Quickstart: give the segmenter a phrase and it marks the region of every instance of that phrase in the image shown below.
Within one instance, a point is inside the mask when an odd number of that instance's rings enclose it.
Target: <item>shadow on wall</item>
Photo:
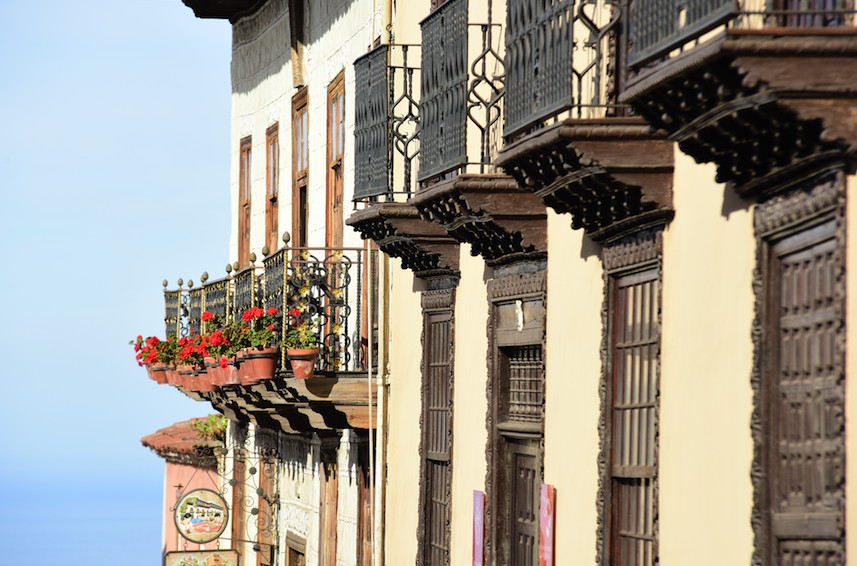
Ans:
[[[291,61],[292,35],[288,6],[290,0],[271,0],[254,14],[241,19],[232,26],[232,51],[231,74],[233,94],[249,94],[270,78],[284,72]],[[304,2],[304,30],[299,30],[298,40],[303,33],[303,46],[310,46],[317,42],[341,20],[348,20],[349,9],[358,0],[326,0],[321,3]],[[303,62],[305,67],[308,60],[308,50],[303,48]],[[357,55],[345,61],[346,66],[350,66]],[[291,85],[286,92],[293,92],[298,85]],[[364,52],[368,52],[370,46],[366,45]],[[330,53],[321,53],[325,57]],[[290,84],[292,75],[289,71]]]
[[[721,210],[721,215],[728,220],[731,213],[738,211],[749,211],[754,202],[755,201],[744,199],[739,196],[731,182],[729,182],[723,185],[723,202]]]

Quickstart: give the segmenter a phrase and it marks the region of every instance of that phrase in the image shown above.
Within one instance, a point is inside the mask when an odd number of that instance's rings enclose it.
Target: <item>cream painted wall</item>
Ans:
[[[421,381],[421,299],[419,291],[421,282],[409,271],[401,270],[401,260],[390,259],[391,277],[390,302],[391,313],[390,332],[390,359],[389,420],[391,424],[388,435],[386,525],[386,565],[412,565],[416,557],[419,491],[419,456],[421,399],[420,395]]]
[[[857,277],[849,276],[849,268],[857,264],[857,245],[852,245],[849,237],[846,249],[846,352],[857,351],[857,333],[848,330],[857,327]],[[845,446],[846,454],[857,454],[857,434],[848,434],[852,419],[857,417],[857,401],[853,380],[857,373],[857,356],[846,356],[845,403],[845,419],[846,423]],[[850,194],[852,190],[857,190],[857,177],[847,176],[847,198],[846,227],[857,226],[857,197]],[[851,526],[846,532],[846,549],[857,548],[857,505],[846,503],[846,524]],[[857,486],[857,474],[846,458],[846,473],[845,490],[846,502],[855,500],[855,486]],[[857,564],[857,557],[853,551],[847,554],[846,563],[852,565]]]
[[[735,202],[734,192],[714,182],[715,166],[699,165],[676,148],[674,198],[676,217],[664,233],[664,250],[659,429],[659,542],[661,566],[749,564],[753,546],[751,525],[752,489],[749,475],[752,456],[752,443],[749,425],[752,403],[749,378],[752,364],[752,345],[750,333],[753,316],[752,272],[756,261],[751,208],[744,206],[724,214],[724,200]],[[717,552],[706,552],[716,540]]]
[[[569,215],[558,215],[548,208],[548,239],[549,247],[547,280],[546,357],[545,361],[546,377],[544,479],[557,488],[556,523],[556,566],[594,564],[596,551],[596,502],[598,482],[597,458],[599,449],[598,426],[600,401],[598,388],[601,374],[600,344],[601,338],[603,287],[600,247],[585,238],[582,230],[571,230]]]
[[[454,319],[455,338],[453,441],[451,524],[451,564],[468,564],[472,558],[473,490],[483,491],[487,467],[485,453],[487,439],[486,416],[488,409],[486,389],[487,379],[486,357],[488,348],[486,325],[488,316],[487,285],[485,278],[485,264],[481,257],[470,256],[469,246],[465,245],[461,248],[460,260],[461,280],[457,290]]]
[[[258,12],[233,25],[231,163],[232,229],[230,239],[230,262],[237,259],[238,200],[240,140],[252,135],[251,200],[251,249],[261,261],[265,235],[266,161],[266,128],[279,122],[280,160],[279,232],[291,231],[292,203],[291,169],[292,165],[291,98],[298,91],[294,86],[291,66],[289,20],[286,0],[271,0]],[[325,226],[327,161],[327,87],[340,71],[345,70],[344,212],[349,215],[353,189],[354,113],[354,77],[353,62],[367,51],[372,41],[373,2],[369,0],[309,2],[306,11],[306,72],[309,101],[309,242],[311,246],[325,246]],[[238,44],[235,29],[257,28],[256,39]],[[344,246],[359,247],[363,244],[355,231],[344,229]],[[378,2],[375,11],[377,20],[381,9]]]

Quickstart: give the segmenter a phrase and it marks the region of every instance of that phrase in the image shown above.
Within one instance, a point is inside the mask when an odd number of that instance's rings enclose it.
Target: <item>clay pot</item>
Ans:
[[[249,364],[251,367],[250,371],[256,384],[263,379],[272,379],[276,374],[279,365],[280,355],[280,349],[275,347],[259,349],[250,349],[245,352],[243,364]]]
[[[241,384],[238,366],[235,359],[230,359],[228,362],[227,367],[221,369],[221,386],[233,385],[237,385]]]
[[[205,367],[193,367],[193,374],[197,392],[210,392],[215,391],[216,387],[212,382],[212,380]]]
[[[193,367],[188,365],[180,365],[176,368],[178,376],[178,385],[189,391],[197,391],[193,373]]]
[[[162,363],[156,363],[154,364],[147,364],[146,367],[149,378],[159,384],[167,384],[166,369],[166,365]]]
[[[287,349],[287,350],[287,358],[290,362],[291,367],[295,378],[300,379],[307,379],[312,377],[318,356],[319,348],[297,349]]]
[[[222,386],[222,371],[217,360],[212,357],[204,357],[204,366],[209,379],[212,386],[216,388]]]
[[[168,365],[166,368],[166,374],[167,384],[174,386],[178,385],[178,376],[177,371],[175,366]]]

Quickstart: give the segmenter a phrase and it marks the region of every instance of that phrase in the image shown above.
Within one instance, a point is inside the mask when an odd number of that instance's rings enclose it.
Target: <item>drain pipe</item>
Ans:
[[[389,257],[384,253],[379,251],[379,274],[378,297],[379,305],[378,372],[376,378],[377,397],[375,495],[374,523],[374,556],[373,565],[385,566],[385,549],[386,485],[388,418],[389,360],[389,328],[390,324],[389,295],[390,286],[389,275]]]

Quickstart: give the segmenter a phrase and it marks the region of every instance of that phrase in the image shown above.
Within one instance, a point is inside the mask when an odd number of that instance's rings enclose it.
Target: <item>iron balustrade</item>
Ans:
[[[420,47],[412,45],[381,45],[355,61],[356,92],[355,101],[355,187],[354,200],[375,199],[383,194],[389,202],[395,192],[410,194],[413,190],[412,170],[415,157],[419,154],[419,106],[414,97],[414,73],[420,70],[410,66],[408,60],[410,51]],[[394,189],[399,182],[403,188],[400,192]],[[401,174],[396,170],[401,166]]]
[[[378,251],[359,248],[283,248],[264,259],[262,269],[252,266],[230,277],[207,283],[196,289],[164,290],[166,335],[191,336],[190,328],[196,333],[211,331],[202,320],[202,313],[208,310],[224,321],[240,321],[243,312],[252,307],[276,308],[283,332],[274,341],[281,346],[289,328],[301,321],[311,320],[316,336],[316,346],[320,348],[317,369],[328,371],[363,371],[370,364],[377,369],[378,277]],[[279,368],[284,371],[288,366],[284,352]],[[371,356],[368,347],[373,344]]]
[[[628,61],[630,66],[638,68],[688,45],[692,45],[706,33],[724,24],[731,28],[742,29],[758,29],[788,27],[827,27],[854,26],[854,0],[686,0],[679,2],[672,0],[632,0],[625,8],[629,14],[630,46]]]

